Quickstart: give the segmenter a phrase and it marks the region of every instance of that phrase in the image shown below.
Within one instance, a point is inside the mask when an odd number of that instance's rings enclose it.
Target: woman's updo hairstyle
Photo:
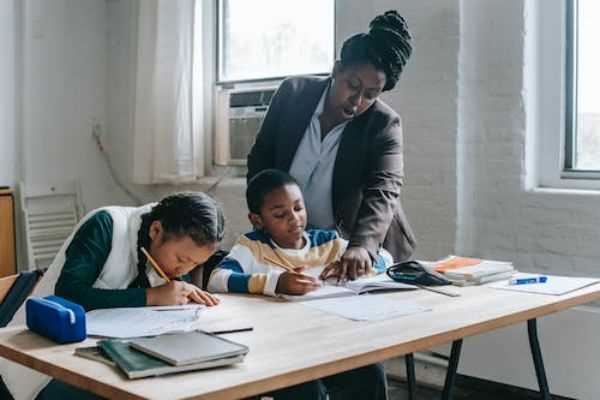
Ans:
[[[374,65],[376,69],[383,71],[386,76],[386,82],[383,91],[387,91],[394,88],[404,67],[412,52],[411,42],[412,38],[407,26],[405,19],[394,10],[390,10],[376,17],[371,21],[369,33],[359,33],[347,39],[342,46],[340,61],[343,67],[367,63]]]

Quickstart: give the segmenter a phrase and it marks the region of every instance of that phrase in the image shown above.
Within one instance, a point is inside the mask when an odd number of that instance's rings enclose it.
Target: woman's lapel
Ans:
[[[360,184],[363,178],[362,175],[368,154],[368,134],[365,129],[371,109],[369,109],[363,114],[351,121],[344,129],[339,146],[334,166],[332,188],[332,199],[334,212],[336,219],[341,219],[339,203],[350,193],[357,190],[362,190]]]
[[[325,88],[329,85],[330,78],[317,81],[308,81],[301,93],[291,94],[298,102],[294,111],[289,114],[291,116],[285,124],[288,128],[286,132],[286,138],[282,142],[280,164],[279,168],[286,171],[289,171],[291,164],[302,139]]]

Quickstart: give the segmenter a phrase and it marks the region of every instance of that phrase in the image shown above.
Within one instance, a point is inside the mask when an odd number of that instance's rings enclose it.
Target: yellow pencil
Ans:
[[[268,262],[281,267],[291,272],[295,272],[295,268],[287,264],[283,258],[282,261],[278,261],[271,258],[267,256],[263,256],[263,259]]]
[[[168,277],[163,271],[158,264],[150,255],[147,250],[143,247],[141,247],[141,251],[145,254],[148,260],[153,267],[162,278],[168,283],[171,281]]]

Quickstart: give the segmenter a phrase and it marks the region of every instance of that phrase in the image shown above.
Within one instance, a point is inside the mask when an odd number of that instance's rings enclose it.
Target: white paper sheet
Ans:
[[[358,321],[374,321],[390,319],[422,312],[430,311],[430,309],[411,302],[401,301],[376,295],[361,295],[348,297],[316,300],[303,303],[302,304],[308,307],[317,309],[329,313],[335,314],[348,319]]]
[[[525,284],[519,285],[509,285],[508,280],[493,283],[486,286],[498,289],[540,294],[553,295],[562,295],[600,282],[600,279],[575,277],[569,277],[549,275],[544,275],[548,278],[546,283]],[[529,276],[539,276],[525,273],[520,273],[512,277],[515,278],[525,278]]]
[[[86,314],[86,326],[88,335],[115,338],[127,338],[157,335],[174,332],[184,332],[193,330],[198,319],[201,307],[140,307],[138,308],[123,308],[103,309],[91,311]]]

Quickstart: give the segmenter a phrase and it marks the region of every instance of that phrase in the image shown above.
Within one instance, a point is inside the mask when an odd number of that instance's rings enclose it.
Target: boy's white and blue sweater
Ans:
[[[340,259],[346,249],[348,242],[340,237],[335,230],[310,229],[304,232],[305,246],[300,249],[285,249],[277,245],[268,234],[260,230],[250,232],[241,236],[231,250],[229,254],[210,275],[207,290],[214,292],[231,292],[261,294],[274,296],[279,276],[287,270],[273,263],[275,262],[295,267],[320,268]],[[376,272],[385,272],[386,265],[391,263],[391,257],[383,248],[372,266]]]

